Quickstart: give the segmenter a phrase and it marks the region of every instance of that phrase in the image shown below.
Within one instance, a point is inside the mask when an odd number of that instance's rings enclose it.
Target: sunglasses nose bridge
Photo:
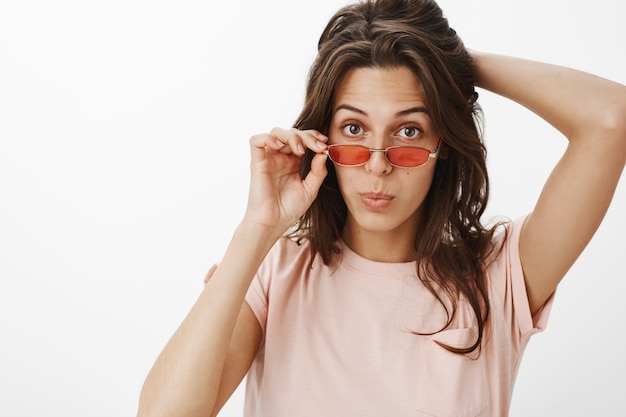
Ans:
[[[388,150],[384,148],[369,148],[370,156],[371,159],[372,155],[372,154],[377,152],[385,154],[382,156],[386,157],[387,155]]]
[[[372,169],[378,169],[378,165],[382,163],[384,165],[381,167],[383,171],[386,171],[389,167],[393,165],[388,157],[388,149],[382,148],[369,148],[369,158],[366,164],[372,166]],[[380,154],[382,155],[375,155]]]

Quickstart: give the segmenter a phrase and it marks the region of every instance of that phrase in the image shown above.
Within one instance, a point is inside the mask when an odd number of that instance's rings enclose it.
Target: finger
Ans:
[[[325,151],[327,147],[328,137],[316,130],[306,130],[301,132],[303,139],[304,143],[306,143],[307,147],[313,151],[319,153]]]
[[[269,134],[259,134],[251,137],[249,141],[250,145],[252,160],[260,160],[265,157],[268,150],[276,152],[285,146],[282,142],[277,140],[276,138]]]
[[[290,154],[303,155],[305,151],[302,138],[299,131],[296,129],[288,129],[290,130],[274,127],[270,132],[270,134],[276,141],[284,146],[278,151],[284,154]]]
[[[212,277],[218,266],[218,264],[213,264],[209,269],[204,278],[204,284],[207,284],[209,281],[211,277]]]
[[[326,166],[327,155],[322,153],[314,156],[311,162],[311,169],[303,181],[303,185],[309,194],[312,200],[316,197],[320,187],[321,187],[322,183],[328,172]]]
[[[250,138],[250,146],[259,149],[264,150],[269,147],[277,150],[283,148],[285,144],[281,141],[274,135],[270,133],[271,134],[259,134],[255,135]]]
[[[304,130],[304,132],[305,132],[312,135],[318,140],[322,142],[327,143],[328,141],[328,137],[322,133],[317,130],[313,129]]]
[[[324,142],[328,140],[324,135],[317,131],[313,130],[307,130],[305,131],[293,128],[288,130],[278,128],[274,128],[270,133],[271,135],[276,137],[277,140],[286,145],[285,147],[280,149],[280,153],[293,153],[300,156],[304,154],[306,147],[317,153],[323,152],[327,146]]]
[[[320,153],[326,150],[328,138],[324,135],[318,131],[314,130],[305,130],[303,131],[297,131],[302,141],[306,147],[316,153]]]

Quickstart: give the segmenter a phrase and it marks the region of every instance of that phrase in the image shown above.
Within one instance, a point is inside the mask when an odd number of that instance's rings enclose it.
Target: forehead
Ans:
[[[424,100],[420,81],[414,73],[406,67],[387,68],[372,67],[357,68],[350,70],[341,81],[337,87],[334,95],[333,110],[344,102],[365,104],[372,105],[376,103],[385,103],[385,105],[397,105],[402,107],[408,103],[412,105],[424,105]]]

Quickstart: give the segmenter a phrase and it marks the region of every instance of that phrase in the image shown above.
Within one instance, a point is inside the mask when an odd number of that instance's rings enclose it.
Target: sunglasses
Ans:
[[[381,149],[377,148],[370,148],[360,145],[329,145],[325,152],[333,163],[338,165],[352,167],[363,165],[369,160],[373,152],[383,152],[388,162],[393,166],[403,168],[413,168],[421,166],[427,163],[429,159],[437,157],[442,140],[442,138],[440,138],[436,148],[432,151],[421,147],[407,146],[393,146]]]

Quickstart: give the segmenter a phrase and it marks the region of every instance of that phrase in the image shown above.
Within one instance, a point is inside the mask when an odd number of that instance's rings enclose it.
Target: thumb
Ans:
[[[327,155],[321,153],[314,156],[311,162],[311,169],[304,179],[303,181],[303,185],[310,195],[312,201],[317,195],[318,191],[321,186],[324,179],[328,173],[326,166]]]

